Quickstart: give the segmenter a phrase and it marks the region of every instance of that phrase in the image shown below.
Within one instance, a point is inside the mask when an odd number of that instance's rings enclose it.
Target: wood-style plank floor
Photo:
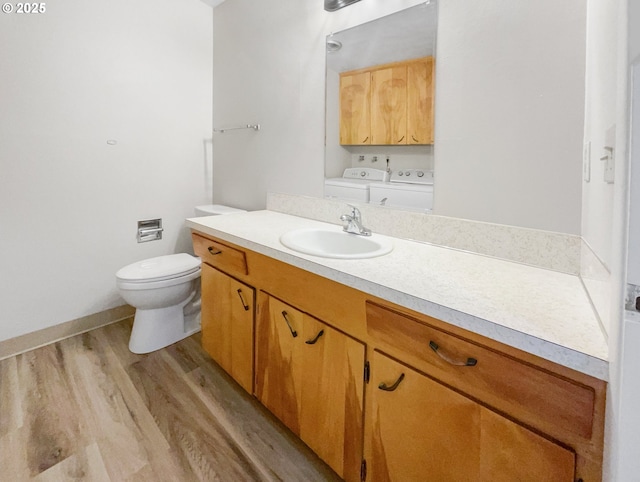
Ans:
[[[0,361],[0,481],[181,481],[323,481],[340,479],[291,433],[280,425],[254,398],[246,393],[221,370],[201,348],[199,334],[148,355],[133,355],[127,348],[132,320],[126,320]]]

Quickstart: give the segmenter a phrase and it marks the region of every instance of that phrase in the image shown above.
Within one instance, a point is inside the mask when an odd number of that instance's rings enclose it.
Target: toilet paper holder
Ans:
[[[151,241],[158,240],[162,239],[162,234],[163,230],[162,225],[162,219],[143,220],[138,222],[137,239],[138,244],[139,243]]]

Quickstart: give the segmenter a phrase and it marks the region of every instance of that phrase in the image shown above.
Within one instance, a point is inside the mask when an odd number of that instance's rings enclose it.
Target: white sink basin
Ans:
[[[332,229],[328,228],[304,228],[290,231],[280,236],[280,242],[285,246],[293,250],[306,254],[329,258],[348,259],[357,259],[370,258],[385,255],[392,251],[393,245],[389,239],[375,235],[363,236],[344,232],[341,228]]]

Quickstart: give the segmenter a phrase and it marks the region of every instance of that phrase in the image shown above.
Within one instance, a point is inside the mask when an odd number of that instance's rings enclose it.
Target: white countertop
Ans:
[[[246,213],[186,219],[188,227],[282,261],[405,307],[482,335],[603,380],[608,380],[608,347],[594,310],[579,278],[575,276],[425,243],[393,238],[394,249],[390,254],[375,258],[356,260],[339,260],[302,254],[287,248],[278,241],[282,233],[299,228],[336,226],[327,223],[270,211],[255,211]]]

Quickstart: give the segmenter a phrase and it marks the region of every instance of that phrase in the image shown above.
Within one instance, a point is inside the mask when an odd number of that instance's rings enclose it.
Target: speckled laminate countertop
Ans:
[[[608,347],[594,310],[579,278],[575,276],[421,242],[392,238],[394,249],[390,254],[381,257],[357,260],[339,260],[302,254],[284,247],[278,240],[282,234],[293,229],[313,227],[336,227],[327,223],[270,211],[254,211],[222,216],[203,217],[187,219],[187,227],[271,257],[397,304],[517,348],[603,380],[608,380]]]

